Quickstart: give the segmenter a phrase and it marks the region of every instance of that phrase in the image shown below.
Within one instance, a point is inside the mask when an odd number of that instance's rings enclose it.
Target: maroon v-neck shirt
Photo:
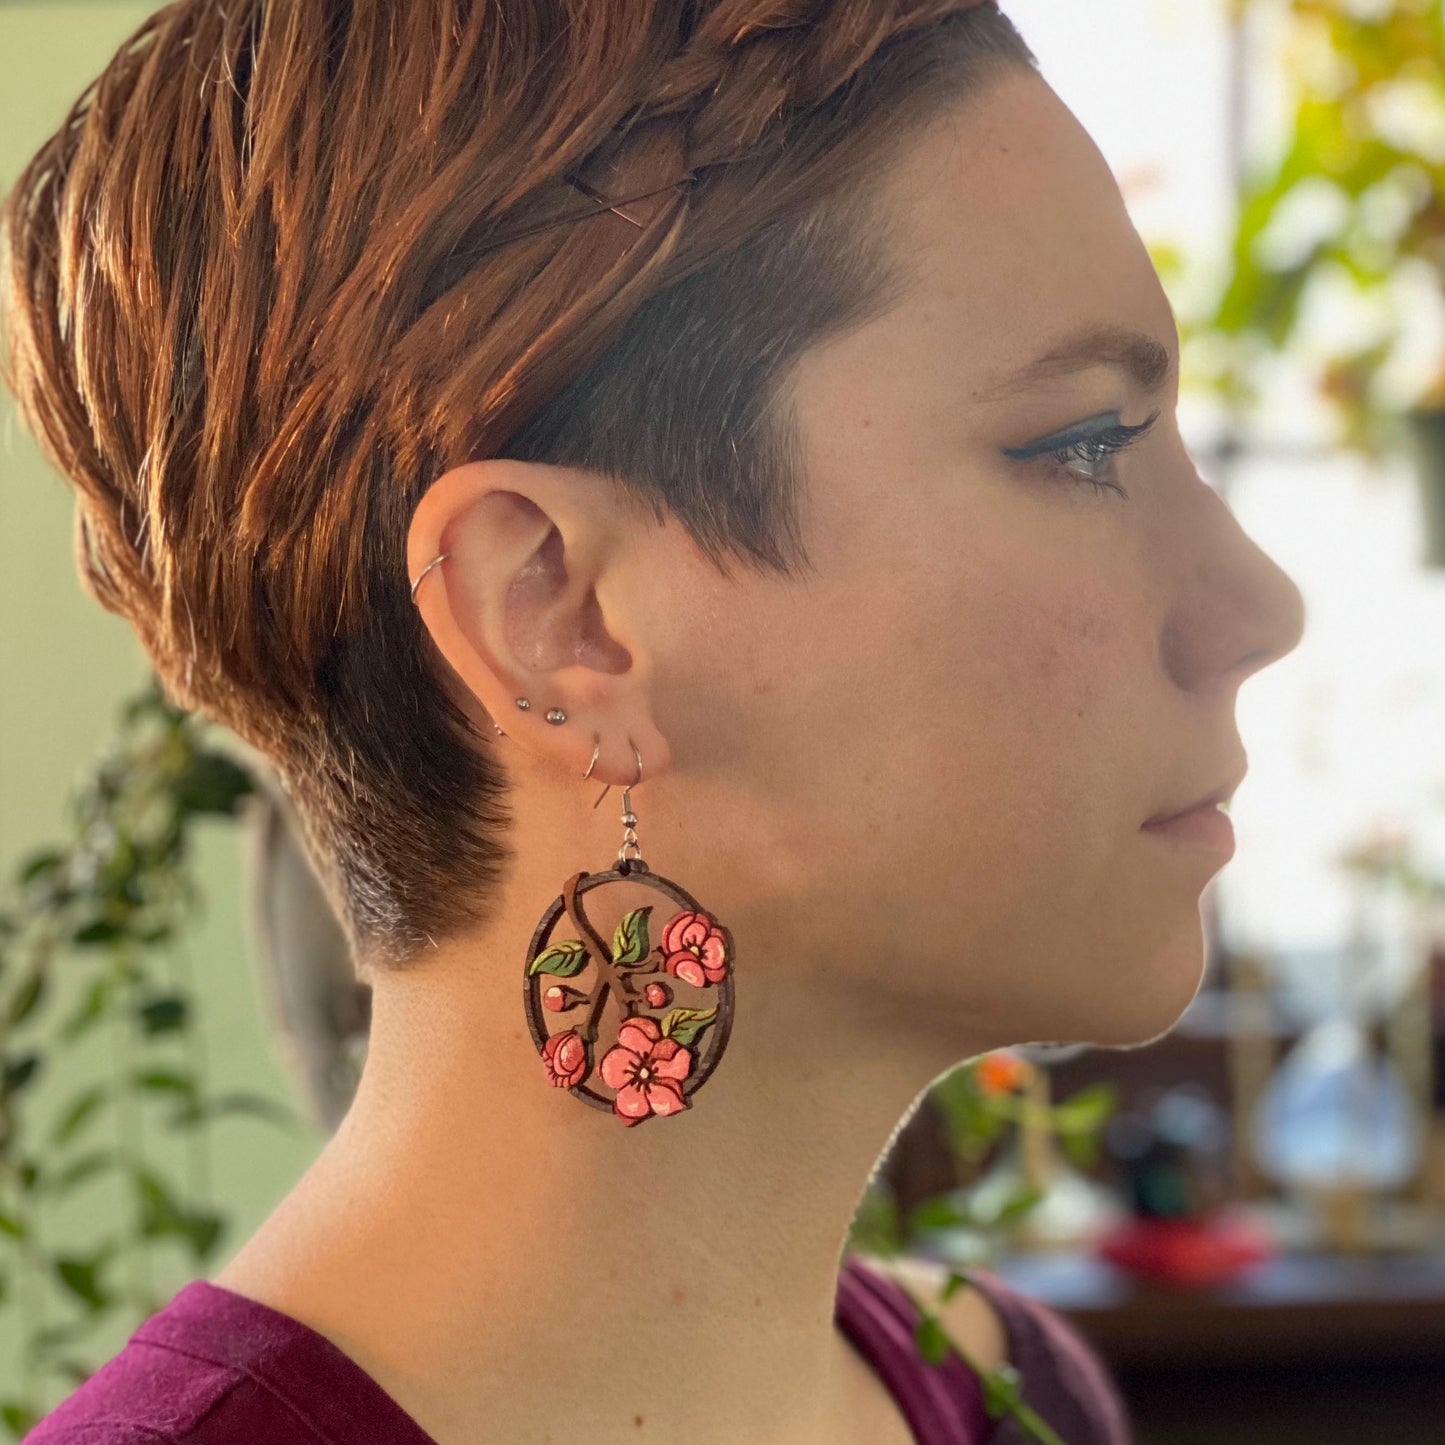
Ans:
[[[181,1287],[169,1304],[141,1324],[122,1348],[26,1436],[24,1445],[385,1445],[438,1445],[376,1381],[326,1337],[290,1316],[202,1278]],[[912,1337],[917,1312],[898,1284],[850,1253],[840,1273],[835,1319],[898,1403],[919,1445],[1021,1445],[1028,1438],[1010,1421],[989,1421],[975,1377],[955,1354],[936,1368],[920,1358]],[[1127,1410],[1105,1366],[1061,1315],[1015,1291],[985,1269],[970,1272],[1006,1327],[1008,1358],[1023,1375],[1023,1396],[1069,1445],[1132,1445]]]

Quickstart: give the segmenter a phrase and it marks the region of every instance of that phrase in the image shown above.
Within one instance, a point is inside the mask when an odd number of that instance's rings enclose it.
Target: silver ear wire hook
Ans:
[[[642,763],[640,752],[633,741],[629,737],[629,742],[632,747],[637,758],[638,769],[636,778],[624,788],[624,811],[631,814],[630,793],[631,788],[639,785],[642,777]],[[602,793],[594,803],[594,809],[598,806],[613,785],[608,784],[604,789]],[[594,750],[594,764],[596,759],[596,750]],[[591,766],[588,771],[590,774]]]
[[[633,741],[628,738],[637,759],[637,777],[623,788],[623,805],[624,841],[618,852],[618,863],[635,862],[643,866],[642,852],[635,830],[637,818],[633,810],[630,798],[631,789],[640,783],[642,776],[642,762],[640,752]],[[593,805],[595,809],[601,802],[612,785],[608,785]],[[629,846],[635,850],[631,860],[626,856]]]

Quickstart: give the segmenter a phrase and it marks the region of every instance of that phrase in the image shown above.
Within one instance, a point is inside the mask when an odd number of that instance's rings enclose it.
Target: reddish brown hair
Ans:
[[[807,564],[794,516],[795,444],[783,390],[789,366],[809,344],[874,315],[897,295],[905,273],[867,193],[889,148],[1000,66],[1034,59],[994,4],[952,0],[435,0],[356,5],[340,0],[180,0],[157,11],[126,42],[25,169],[3,204],[6,378],[36,439],[77,491],[79,564],[91,595],[132,623],[172,698],[223,723],[274,762],[362,969],[405,966],[434,938],[486,924],[509,856],[502,771],[447,689],[448,671],[411,605],[403,550],[413,509],[433,479],[466,460],[500,454],[592,469],[683,525],[725,576],[729,558],[789,576]],[[588,183],[613,197],[651,192],[638,227],[586,201]]]

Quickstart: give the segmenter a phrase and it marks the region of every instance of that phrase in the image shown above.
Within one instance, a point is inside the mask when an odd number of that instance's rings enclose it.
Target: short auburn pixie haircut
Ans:
[[[498,455],[591,470],[683,526],[725,578],[730,561],[791,577],[808,564],[797,527],[798,447],[786,386],[791,364],[812,344],[882,312],[908,282],[873,194],[892,148],[1002,67],[1037,62],[994,3],[935,0],[176,0],[135,30],[19,176],[3,205],[4,376],[38,445],[76,489],[78,562],[87,592],[133,625],[172,701],[223,724],[272,761],[361,972],[416,963],[431,940],[488,924],[511,851],[503,770],[450,689],[458,685],[412,605],[404,549],[413,509],[437,476],[467,461]],[[640,226],[587,199],[599,189],[610,199],[654,193]],[[651,156],[646,175],[629,171],[630,147]]]

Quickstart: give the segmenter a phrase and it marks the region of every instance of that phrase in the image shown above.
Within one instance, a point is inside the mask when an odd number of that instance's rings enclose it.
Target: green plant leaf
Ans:
[[[131,1172],[141,1213],[141,1233],[146,1236],[180,1233],[185,1231],[185,1212],[172,1195],[166,1183],[150,1169],[138,1168]]]
[[[58,1033],[63,1042],[72,1042],[104,1016],[105,1006],[110,994],[111,981],[108,976],[96,979],[90,986],[81,1002],[61,1026]]]
[[[664,1017],[661,1024],[661,1035],[675,1039],[682,1045],[690,1046],[694,1044],[699,1033],[716,1019],[717,1007],[707,1010],[699,1010],[678,1007],[671,1010]]]
[[[236,814],[241,799],[254,792],[255,786],[249,774],[230,759],[217,752],[202,752],[196,754],[173,786],[172,795],[178,810],[186,813],[232,815]]]
[[[90,1150],[69,1161],[47,1179],[43,1192],[52,1197],[62,1197],[93,1176],[115,1166],[121,1162],[121,1157],[115,1149],[107,1147]]]
[[[189,1013],[189,1001],[181,995],[172,994],[152,999],[138,1006],[137,1013],[148,1036],[183,1028],[187,1021]]]
[[[649,954],[648,917],[654,905],[647,905],[633,910],[624,916],[617,926],[612,945],[612,963],[622,966],[631,966],[639,963]]]
[[[194,1078],[189,1075],[166,1069],[151,1069],[134,1072],[133,1082],[140,1088],[158,1092],[177,1093],[188,1099],[195,1099],[197,1095],[197,1084]]]
[[[1078,1091],[1050,1109],[1051,1126],[1060,1134],[1098,1130],[1118,1108],[1118,1088],[1110,1083],[1099,1083]]]
[[[901,1253],[904,1246],[898,1201],[892,1188],[884,1175],[874,1173],[867,1183],[850,1226],[845,1248],[849,1251],[888,1257]]]
[[[32,970],[19,984],[10,1001],[8,1012],[9,1025],[14,1026],[22,1022],[35,1010],[45,993],[48,981],[48,970],[42,967]]]
[[[0,1211],[0,1230],[18,1239],[26,1238],[26,1230],[22,1222],[7,1213]]]
[[[228,1228],[228,1222],[218,1213],[194,1211],[185,1215],[182,1227],[191,1246],[194,1257],[202,1264],[208,1259]]]
[[[21,860],[17,875],[18,883],[25,885],[52,873],[66,862],[68,854],[60,849],[48,848],[31,854]]]
[[[94,1328],[101,1311],[93,1309],[77,1317],[36,1330],[29,1336],[28,1349],[33,1359],[61,1347],[68,1346],[91,1332]]]
[[[1006,1362],[993,1369],[985,1372],[980,1378],[986,1411],[993,1420],[1013,1411],[1020,1401],[1020,1375],[1014,1366]]]
[[[910,1234],[921,1230],[944,1229],[959,1226],[973,1226],[977,1223],[967,1209],[962,1207],[947,1194],[938,1194],[923,1200],[910,1211],[908,1218],[908,1227]]]
[[[63,1145],[73,1138],[107,1099],[108,1091],[105,1086],[97,1085],[89,1088],[73,1098],[66,1110],[53,1127],[50,1138],[52,1145]]]
[[[103,1253],[92,1258],[67,1256],[57,1257],[54,1261],[55,1272],[61,1281],[73,1294],[97,1310],[111,1304],[111,1297],[105,1290],[100,1274],[107,1259]]]
[[[952,1347],[945,1332],[936,1317],[930,1314],[923,1314],[917,1323],[914,1332],[916,1345],[921,1356],[930,1364],[939,1365],[946,1359]]]
[[[304,1122],[296,1112],[284,1104],[266,1096],[245,1091],[235,1091],[216,1096],[202,1103],[199,1108],[200,1117],[213,1118],[232,1113],[247,1114],[267,1119],[275,1123],[297,1129],[304,1128]]]
[[[11,1397],[0,1402],[0,1418],[17,1437],[22,1437],[37,1425],[41,1417],[38,1409],[23,1401]]]
[[[1014,1195],[1001,1208],[991,1222],[994,1226],[1005,1225],[1018,1219],[1035,1207],[1043,1197],[1045,1191],[1039,1186],[1031,1186]]]
[[[52,1368],[67,1378],[74,1389],[86,1383],[94,1372],[93,1368],[81,1360],[63,1356],[52,1361]]]
[[[962,1288],[972,1286],[972,1281],[967,1275],[954,1271],[950,1271],[949,1276],[942,1289],[941,1296],[943,1302],[949,1301]]]
[[[32,1051],[16,1058],[4,1060],[3,1076],[0,1076],[0,1091],[7,1095],[15,1093],[31,1082],[39,1070],[42,1060],[38,1052]]]
[[[90,921],[75,930],[71,935],[71,943],[83,947],[107,944],[126,937],[126,930],[107,918],[98,918]]]
[[[1066,1132],[1058,1135],[1059,1142],[1069,1160],[1079,1168],[1087,1170],[1096,1164],[1100,1157],[1100,1148],[1098,1136],[1092,1133],[1070,1133]]]
[[[580,973],[586,965],[588,955],[582,942],[578,940],[566,940],[560,943],[554,943],[533,959],[528,969],[528,976],[544,973],[564,978],[571,978]]]

